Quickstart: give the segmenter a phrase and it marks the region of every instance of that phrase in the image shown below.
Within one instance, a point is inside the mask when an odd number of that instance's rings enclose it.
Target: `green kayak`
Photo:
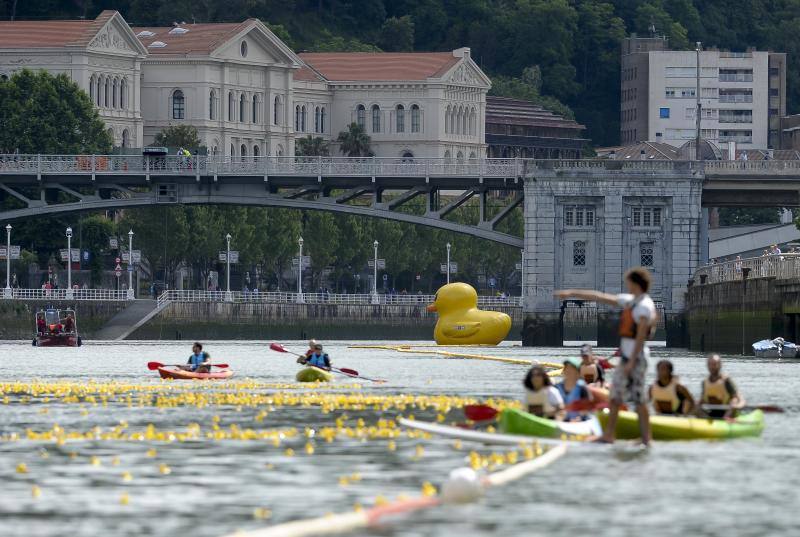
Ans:
[[[585,436],[596,435],[600,433],[599,426],[595,419],[578,422],[563,422],[539,417],[517,409],[504,409],[500,415],[500,428],[504,433],[551,438],[558,438],[564,436]]]
[[[332,380],[332,374],[329,372],[319,368],[311,366],[301,369],[296,375],[296,380],[299,382],[328,382]]]
[[[740,415],[732,421],[721,419],[709,419],[690,417],[659,415],[650,416],[651,433],[654,440],[724,439],[729,438],[761,436],[764,426],[764,418],[762,410],[756,410]],[[640,437],[637,414],[629,411],[620,411],[615,436],[619,439],[634,439]],[[608,419],[608,411],[598,413],[599,420],[605,428]]]

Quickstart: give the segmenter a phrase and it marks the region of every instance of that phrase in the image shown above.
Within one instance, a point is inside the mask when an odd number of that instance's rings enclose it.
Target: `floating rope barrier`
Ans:
[[[561,370],[564,364],[550,362],[546,362],[516,358],[477,354],[472,354],[439,350],[421,350],[419,349],[430,346],[418,346],[400,345],[396,346],[388,345],[371,345],[369,346],[352,346],[348,348],[388,350],[404,353],[427,355],[437,355],[449,358],[471,359],[502,362],[529,366],[535,363],[543,367]]]

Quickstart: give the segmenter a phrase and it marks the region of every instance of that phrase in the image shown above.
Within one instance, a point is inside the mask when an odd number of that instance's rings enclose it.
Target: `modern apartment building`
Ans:
[[[786,111],[786,54],[762,51],[732,52],[716,50],[702,50],[700,57],[701,137],[717,144],[735,143],[738,149],[763,149],[780,147],[780,119]],[[622,45],[621,72],[620,132],[622,145],[645,141],[664,142],[677,147],[696,137],[697,52],[669,50],[666,38],[643,38],[631,37],[624,40]]]

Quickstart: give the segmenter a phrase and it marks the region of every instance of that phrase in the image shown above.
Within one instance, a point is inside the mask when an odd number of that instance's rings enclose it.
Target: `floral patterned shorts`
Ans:
[[[617,402],[634,404],[635,405],[647,404],[648,400],[648,386],[644,383],[648,365],[649,349],[645,348],[638,359],[630,376],[626,376],[624,371],[627,360],[623,358],[620,364],[615,368],[612,383],[610,394],[610,399]]]

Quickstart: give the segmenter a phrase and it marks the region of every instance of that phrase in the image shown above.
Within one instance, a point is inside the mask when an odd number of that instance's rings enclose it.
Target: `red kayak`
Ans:
[[[157,369],[162,379],[193,380],[225,379],[232,377],[235,373],[231,370],[223,370],[206,373],[200,373],[176,369],[169,369],[165,367],[159,367]]]

